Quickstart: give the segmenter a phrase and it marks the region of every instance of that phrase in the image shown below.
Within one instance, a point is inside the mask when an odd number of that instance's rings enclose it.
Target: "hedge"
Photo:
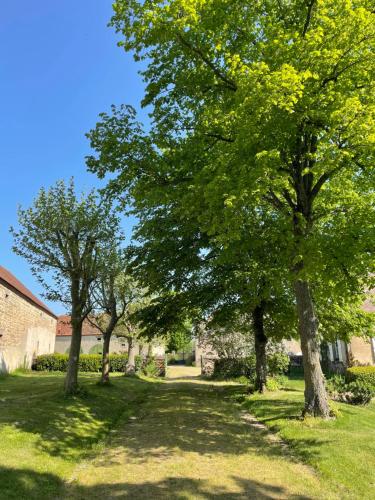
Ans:
[[[228,358],[216,359],[214,362],[213,377],[226,379],[235,378],[242,376],[249,378],[253,377],[255,372],[255,356],[244,358]]]
[[[63,372],[67,370],[68,360],[68,354],[61,354],[55,353],[53,354],[49,354],[41,355],[37,357],[33,366],[36,371],[61,371]],[[100,372],[102,364],[102,356],[98,354],[80,354],[79,369],[82,372]],[[112,354],[110,357],[110,361],[111,371],[118,372],[124,372],[127,359],[127,354]]]
[[[68,363],[68,354],[51,354],[41,355],[37,357],[32,368],[38,371],[57,371],[66,372]],[[135,356],[135,363],[136,373],[143,373],[149,376],[165,376],[165,362],[164,358],[143,358],[140,356]],[[79,369],[82,372],[101,372],[102,362],[102,356],[98,354],[80,354]],[[125,352],[125,354],[110,354],[110,369],[114,372],[124,372],[128,356]]]
[[[375,366],[356,366],[347,369],[346,373],[346,377],[347,382],[351,382],[355,381],[358,382],[362,382],[373,387],[375,391]]]
[[[212,377],[228,379],[244,376],[250,379],[255,377],[255,373],[256,361],[255,356],[251,356],[244,358],[229,358],[215,359]],[[281,352],[277,352],[267,355],[268,374],[271,376],[283,375],[287,373],[289,366],[289,359],[288,355]]]

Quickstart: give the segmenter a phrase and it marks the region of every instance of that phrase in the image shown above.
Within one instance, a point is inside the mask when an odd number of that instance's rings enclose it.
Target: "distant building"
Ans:
[[[83,323],[82,331],[81,352],[85,354],[95,354],[102,353],[103,341],[103,336],[99,329],[93,325],[87,318]],[[69,353],[72,335],[72,328],[69,315],[63,315],[58,317],[56,329],[56,333],[55,352],[60,353]],[[125,338],[113,335],[110,344],[110,353],[121,353],[128,352],[128,344]],[[155,356],[164,356],[164,347],[160,346],[152,346],[152,354]],[[148,347],[145,342],[143,345],[138,344],[138,352],[147,357],[148,351]]]
[[[340,372],[344,370],[349,364],[368,365],[375,365],[375,338],[351,337],[349,344],[339,339],[331,343],[328,343],[328,349],[327,353],[328,357],[328,367],[331,371]],[[298,356],[302,357],[301,347],[299,341],[293,340],[284,341],[285,349],[294,361]],[[368,312],[375,313],[375,307],[373,301],[369,299],[363,304],[363,309]]]
[[[103,336],[99,329],[94,326],[87,319],[83,322],[82,331],[81,352],[85,354],[93,354],[102,353],[103,340]],[[62,315],[58,317],[56,332],[55,352],[60,353],[69,353],[72,334],[72,328],[69,315]],[[118,353],[127,352],[128,348],[127,343],[125,338],[113,336],[110,345],[110,353]]]
[[[54,353],[57,318],[49,308],[26,288],[16,277],[3,267],[0,266],[0,372],[10,372],[20,367],[30,368],[33,360],[38,354]]]

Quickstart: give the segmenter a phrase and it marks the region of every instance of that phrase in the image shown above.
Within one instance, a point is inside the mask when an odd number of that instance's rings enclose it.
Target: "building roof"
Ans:
[[[0,281],[8,288],[19,293],[22,297],[32,303],[40,309],[55,318],[57,318],[57,316],[39,299],[27,288],[9,271],[0,265]]]
[[[62,315],[58,317],[56,329],[56,336],[61,337],[68,336],[72,336],[71,316],[67,315]],[[83,323],[82,328],[82,336],[98,336],[102,334],[98,328],[94,326],[86,319]]]

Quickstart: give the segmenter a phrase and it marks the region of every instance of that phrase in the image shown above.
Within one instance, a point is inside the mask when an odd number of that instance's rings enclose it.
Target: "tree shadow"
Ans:
[[[245,390],[240,386],[225,386],[176,380],[163,382],[124,377],[116,379],[110,387],[96,386],[96,378],[86,383],[87,395],[77,398],[65,399],[56,376],[26,377],[12,382],[8,389],[13,389],[7,399],[4,411],[0,408],[0,424],[12,425],[21,430],[38,436],[37,447],[50,455],[78,461],[91,456],[93,445],[107,438],[107,452],[95,460],[95,467],[132,464],[144,466],[147,478],[147,465],[150,460],[167,460],[177,451],[192,452],[198,456],[229,456],[236,457],[247,454],[269,457],[280,457],[291,463],[298,461],[289,450],[267,439],[268,431],[260,429],[255,429],[241,418],[241,407],[233,404],[233,397]],[[236,478],[237,486],[236,491],[218,491],[213,494],[203,482],[187,478],[171,478],[156,483],[144,481],[140,484],[99,485],[94,488],[85,488],[74,485],[69,486],[69,498],[187,498],[179,494],[184,489],[191,495],[204,498],[283,498],[285,492],[276,486],[258,483],[247,478]],[[22,494],[16,497],[8,496],[1,497],[1,492],[8,479],[2,482],[0,477],[0,498],[33,498],[33,493],[22,496],[29,489],[37,491],[38,487],[53,490],[61,488],[60,479],[52,475],[10,470]],[[282,410],[286,402],[272,401],[274,405],[273,412]],[[310,455],[319,443],[305,443],[311,448]],[[50,498],[39,494],[36,498]],[[287,412],[295,408],[293,403]]]
[[[105,438],[114,426],[120,417],[133,414],[135,408],[141,406],[151,385],[143,380],[120,377],[112,384],[108,386],[97,385],[98,377],[84,375],[80,377],[83,390],[80,396],[66,398],[63,394],[63,376],[40,374],[42,375],[7,377],[6,382],[0,386],[0,425],[9,425],[20,430],[38,436],[37,448],[50,455],[74,460],[78,460],[89,455],[94,445]]]
[[[29,469],[21,469],[0,467],[0,498],[10,500],[33,500],[78,499],[82,500],[89,499],[117,499],[121,498],[142,499],[170,499],[183,500],[187,498],[220,499],[279,499],[283,498],[305,500],[312,500],[313,497],[289,495],[287,489],[264,482],[249,480],[232,476],[235,486],[231,488],[219,487],[214,489],[203,480],[180,477],[169,477],[163,480],[155,482],[144,481],[140,483],[99,484],[89,487],[72,484],[66,485],[58,476],[48,473],[39,473]]]
[[[195,453],[200,456],[226,455],[235,456],[249,454],[255,454],[266,457],[281,457],[290,462],[298,462],[294,455],[279,443],[268,439],[269,431],[265,429],[255,429],[241,417],[241,408],[233,404],[232,399],[235,394],[244,391],[243,387],[194,384],[187,382],[174,381],[160,386],[149,394],[137,416],[116,433],[111,440],[110,452],[97,461],[98,466],[121,465],[125,455],[128,462],[135,464],[146,464],[151,460],[166,460],[177,450]]]

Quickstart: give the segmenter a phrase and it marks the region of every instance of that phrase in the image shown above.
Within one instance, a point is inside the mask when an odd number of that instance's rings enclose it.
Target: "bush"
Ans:
[[[41,355],[37,357],[34,363],[33,368],[39,371],[59,371],[63,372],[67,370],[68,358],[68,354],[44,354],[46,355]]]
[[[329,394],[333,394],[339,392],[344,392],[346,388],[346,382],[344,376],[336,374],[327,380],[326,385]]]
[[[126,365],[128,357],[128,356],[127,352],[123,354],[111,354],[110,357],[110,363],[111,371],[116,372],[125,372]]]
[[[275,375],[277,376],[272,376],[267,378],[266,386],[267,390],[272,392],[280,389],[285,386],[287,382],[287,378],[283,375]]]
[[[144,364],[144,360],[142,356],[136,354],[134,362],[135,368],[135,373],[141,373]]]
[[[149,377],[157,377],[159,374],[159,368],[156,363],[155,360],[156,359],[150,358],[146,363],[143,368],[143,370],[142,370],[145,375]]]
[[[271,376],[278,375],[283,375],[287,373],[289,369],[289,364],[290,362],[289,357],[286,353],[282,352],[275,352],[267,356],[268,371]]]
[[[356,381],[361,382],[371,387],[375,390],[375,366],[358,366],[352,367],[347,369],[346,374],[346,382],[354,382]]]
[[[64,372],[67,370],[68,360],[68,354],[61,354],[55,353],[53,354],[47,354],[38,356],[33,367],[38,371],[59,371]],[[79,362],[79,370],[82,372],[100,372],[102,365],[102,356],[98,354],[81,354]],[[127,354],[114,354],[110,356],[110,361],[111,371],[116,372],[124,372],[127,359]]]
[[[359,379],[353,380],[349,382],[341,375],[336,375],[327,381],[327,388],[330,395],[333,400],[350,404],[359,405],[368,404],[375,395],[375,386],[373,386],[367,382]]]
[[[248,379],[253,379],[255,375],[255,356],[251,356],[246,358],[228,358],[216,359],[214,362],[213,377],[217,378],[230,379],[236,378],[244,376]]]

